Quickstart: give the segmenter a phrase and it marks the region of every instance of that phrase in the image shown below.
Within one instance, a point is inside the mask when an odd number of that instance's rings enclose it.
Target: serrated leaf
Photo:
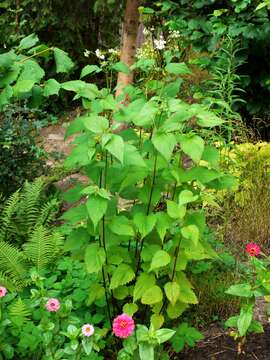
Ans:
[[[179,301],[177,301],[175,305],[173,305],[170,303],[167,308],[167,313],[170,319],[176,319],[187,309],[188,305]]]
[[[54,95],[58,95],[59,91],[60,91],[61,85],[54,79],[49,79],[49,80],[45,82],[44,87],[44,93],[43,93],[45,97],[48,97]]]
[[[85,127],[87,129],[94,133],[100,134],[105,133],[109,126],[109,122],[108,119],[102,116],[99,116],[92,114],[90,116],[86,116],[82,118],[84,119],[82,120]]]
[[[191,304],[197,304],[198,302],[198,300],[193,290],[192,291],[192,286],[191,284],[184,273],[182,272],[181,272],[177,274],[177,281],[180,287],[180,289],[179,300],[184,303]]]
[[[239,334],[241,337],[246,335],[247,332],[251,323],[253,315],[253,307],[251,306],[245,306],[247,307],[242,307],[240,311],[240,315],[238,317],[237,323],[237,327]]]
[[[247,283],[243,283],[245,284],[239,284],[230,286],[228,290],[224,291],[228,294],[236,296],[244,297],[248,297],[248,298],[253,296],[254,295],[252,289],[251,290],[251,285]]]
[[[204,141],[200,136],[194,135],[181,135],[179,138],[182,151],[190,157],[194,162],[198,163],[201,159],[204,149]]]
[[[171,259],[170,255],[164,250],[159,250],[153,255],[153,259],[152,259],[149,271],[152,271],[168,265],[170,263]]]
[[[129,304],[125,304],[123,308],[123,312],[128,315],[131,316],[132,316],[138,311],[138,307],[137,304],[131,303],[127,303]]]
[[[161,328],[164,322],[164,316],[160,314],[153,314],[150,319],[151,325],[154,329],[155,330],[157,330]]]
[[[34,46],[39,40],[36,34],[33,33],[24,38],[20,41],[19,47],[21,50],[25,50],[30,48]]]
[[[56,72],[59,73],[66,73],[70,71],[73,68],[74,64],[72,60],[70,58],[67,53],[60,49],[56,47],[55,47],[53,51],[54,51],[54,55],[56,66]]]
[[[168,161],[170,160],[173,151],[177,141],[174,135],[169,133],[155,133],[152,138],[152,142],[157,151]]]
[[[131,73],[130,72],[129,68],[126,64],[121,61],[116,63],[112,66],[112,69],[116,70],[117,72],[121,72],[127,74]]]
[[[175,282],[170,282],[166,283],[164,287],[165,293],[168,299],[172,304],[173,305],[175,305],[179,297],[180,289],[180,288],[177,282],[173,281]]]
[[[170,73],[174,74],[183,75],[191,74],[191,72],[190,70],[185,63],[170,63],[166,65],[165,70]]]
[[[91,244],[87,246],[85,253],[85,262],[88,273],[97,273],[101,270],[103,265],[105,262],[106,257],[104,249],[99,246],[99,244]]]
[[[82,78],[90,74],[94,73],[98,73],[102,71],[103,70],[96,65],[87,65],[82,69],[81,73],[80,78]]]
[[[156,218],[153,213],[147,216],[142,213],[140,212],[134,215],[134,223],[136,227],[140,233],[142,238],[143,238],[150,233],[153,229],[155,225],[156,221]]]
[[[163,298],[163,295],[161,290],[159,286],[155,285],[146,290],[143,295],[141,299],[141,301],[143,304],[150,305],[161,302]]]
[[[197,195],[193,195],[192,191],[188,190],[184,190],[180,192],[179,196],[179,200],[178,205],[181,206],[189,203],[192,202],[196,201],[198,198],[198,196]]]
[[[173,219],[180,219],[184,217],[186,213],[186,207],[184,206],[180,206],[176,203],[174,201],[168,200],[167,201],[167,212],[169,216]]]
[[[23,80],[21,81],[17,81],[15,85],[13,87],[13,94],[15,97],[28,92],[32,89],[35,83],[35,81],[33,80]]]
[[[200,236],[199,230],[197,226],[193,224],[192,224],[181,228],[181,233],[183,237],[191,241],[195,245],[193,246],[197,246],[199,239],[199,234]]]
[[[124,155],[124,142],[121,136],[117,135],[112,135],[110,139],[106,144],[104,147],[107,150],[114,156],[122,163],[123,163]]]
[[[155,283],[155,278],[153,275],[142,273],[138,278],[135,285],[133,295],[133,300],[134,302],[141,298],[147,289],[151,288]]]
[[[116,289],[118,286],[127,284],[135,278],[135,274],[133,270],[129,265],[121,263],[114,271],[113,271],[111,280],[110,289]]]
[[[88,213],[88,214],[93,223],[94,227],[96,227],[98,223],[105,214],[107,209],[108,204],[108,200],[103,198],[104,197],[96,196],[92,196],[87,200],[86,205]]]
[[[130,224],[129,220],[124,216],[115,216],[112,221],[109,225],[110,230],[115,234],[119,235],[128,236],[134,236],[134,232],[133,228]]]

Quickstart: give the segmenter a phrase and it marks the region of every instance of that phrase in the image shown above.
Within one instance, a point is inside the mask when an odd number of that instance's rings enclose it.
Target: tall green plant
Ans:
[[[75,120],[67,130],[67,136],[80,132],[74,141],[75,147],[66,161],[66,167],[80,169],[90,179],[87,185],[78,187],[66,194],[66,198],[82,198],[80,205],[69,210],[62,216],[66,221],[65,229],[69,234],[65,247],[78,256],[84,258],[86,268],[89,273],[96,273],[99,279],[97,286],[104,291],[107,304],[107,314],[110,321],[114,315],[122,311],[135,317],[138,321],[151,324],[151,329],[159,329],[166,320],[179,318],[188,306],[198,301],[192,285],[185,272],[188,263],[216,256],[215,252],[208,243],[205,235],[207,227],[202,207],[202,193],[207,188],[221,189],[231,185],[233,179],[218,170],[219,152],[212,143],[209,135],[214,127],[221,125],[222,120],[199,103],[190,105],[178,98],[179,80],[190,71],[185,63],[176,63],[168,61],[163,68],[163,78],[157,83],[151,80],[151,91],[135,86],[129,86],[123,94],[123,99],[130,99],[129,104],[118,103],[107,89],[96,90],[91,99],[85,97],[89,84],[78,82],[72,82],[72,90],[81,97],[86,108],[86,113]],[[119,132],[118,128],[124,122],[129,128]],[[75,88],[80,84],[80,89]]]

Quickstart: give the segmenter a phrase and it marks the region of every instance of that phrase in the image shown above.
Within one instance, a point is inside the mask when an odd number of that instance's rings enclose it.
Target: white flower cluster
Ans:
[[[165,48],[166,42],[163,37],[161,34],[159,39],[154,39],[154,47],[159,50],[163,50]]]
[[[85,57],[89,57],[90,53],[91,52],[87,49],[85,49],[84,54]]]
[[[180,32],[176,30],[170,30],[169,33],[170,38],[179,38],[180,36]]]
[[[105,56],[103,55],[99,49],[96,49],[95,52],[96,56],[101,60],[105,60]]]
[[[118,54],[118,50],[111,48],[107,51],[111,54],[116,54],[114,55]]]

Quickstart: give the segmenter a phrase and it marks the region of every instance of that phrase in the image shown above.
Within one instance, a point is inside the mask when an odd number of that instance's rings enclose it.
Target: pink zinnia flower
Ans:
[[[122,338],[126,338],[130,336],[133,333],[135,326],[134,320],[129,316],[125,314],[123,314],[116,317],[113,322],[113,333],[118,337]]]
[[[249,255],[255,257],[253,256],[257,256],[259,255],[261,250],[260,247],[260,246],[255,243],[248,243],[246,247],[246,251]]]
[[[4,297],[6,295],[7,291],[8,290],[4,287],[0,286],[0,298]]]
[[[82,326],[82,334],[88,337],[92,336],[94,333],[94,329],[93,325],[89,324],[86,324]]]
[[[59,300],[54,298],[49,298],[47,302],[45,306],[46,306],[47,310],[50,312],[57,312],[60,308],[60,304]]]

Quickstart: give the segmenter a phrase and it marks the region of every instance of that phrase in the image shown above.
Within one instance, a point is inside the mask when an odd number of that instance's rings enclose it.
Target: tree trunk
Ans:
[[[139,23],[139,13],[138,8],[140,4],[140,0],[127,0],[124,18],[124,22],[122,38],[122,43],[121,50],[120,61],[124,63],[130,67],[134,62],[135,55],[136,51],[136,46]],[[119,72],[118,75],[116,93],[116,98],[120,95],[125,87],[133,82],[133,73],[131,72],[127,74]]]

